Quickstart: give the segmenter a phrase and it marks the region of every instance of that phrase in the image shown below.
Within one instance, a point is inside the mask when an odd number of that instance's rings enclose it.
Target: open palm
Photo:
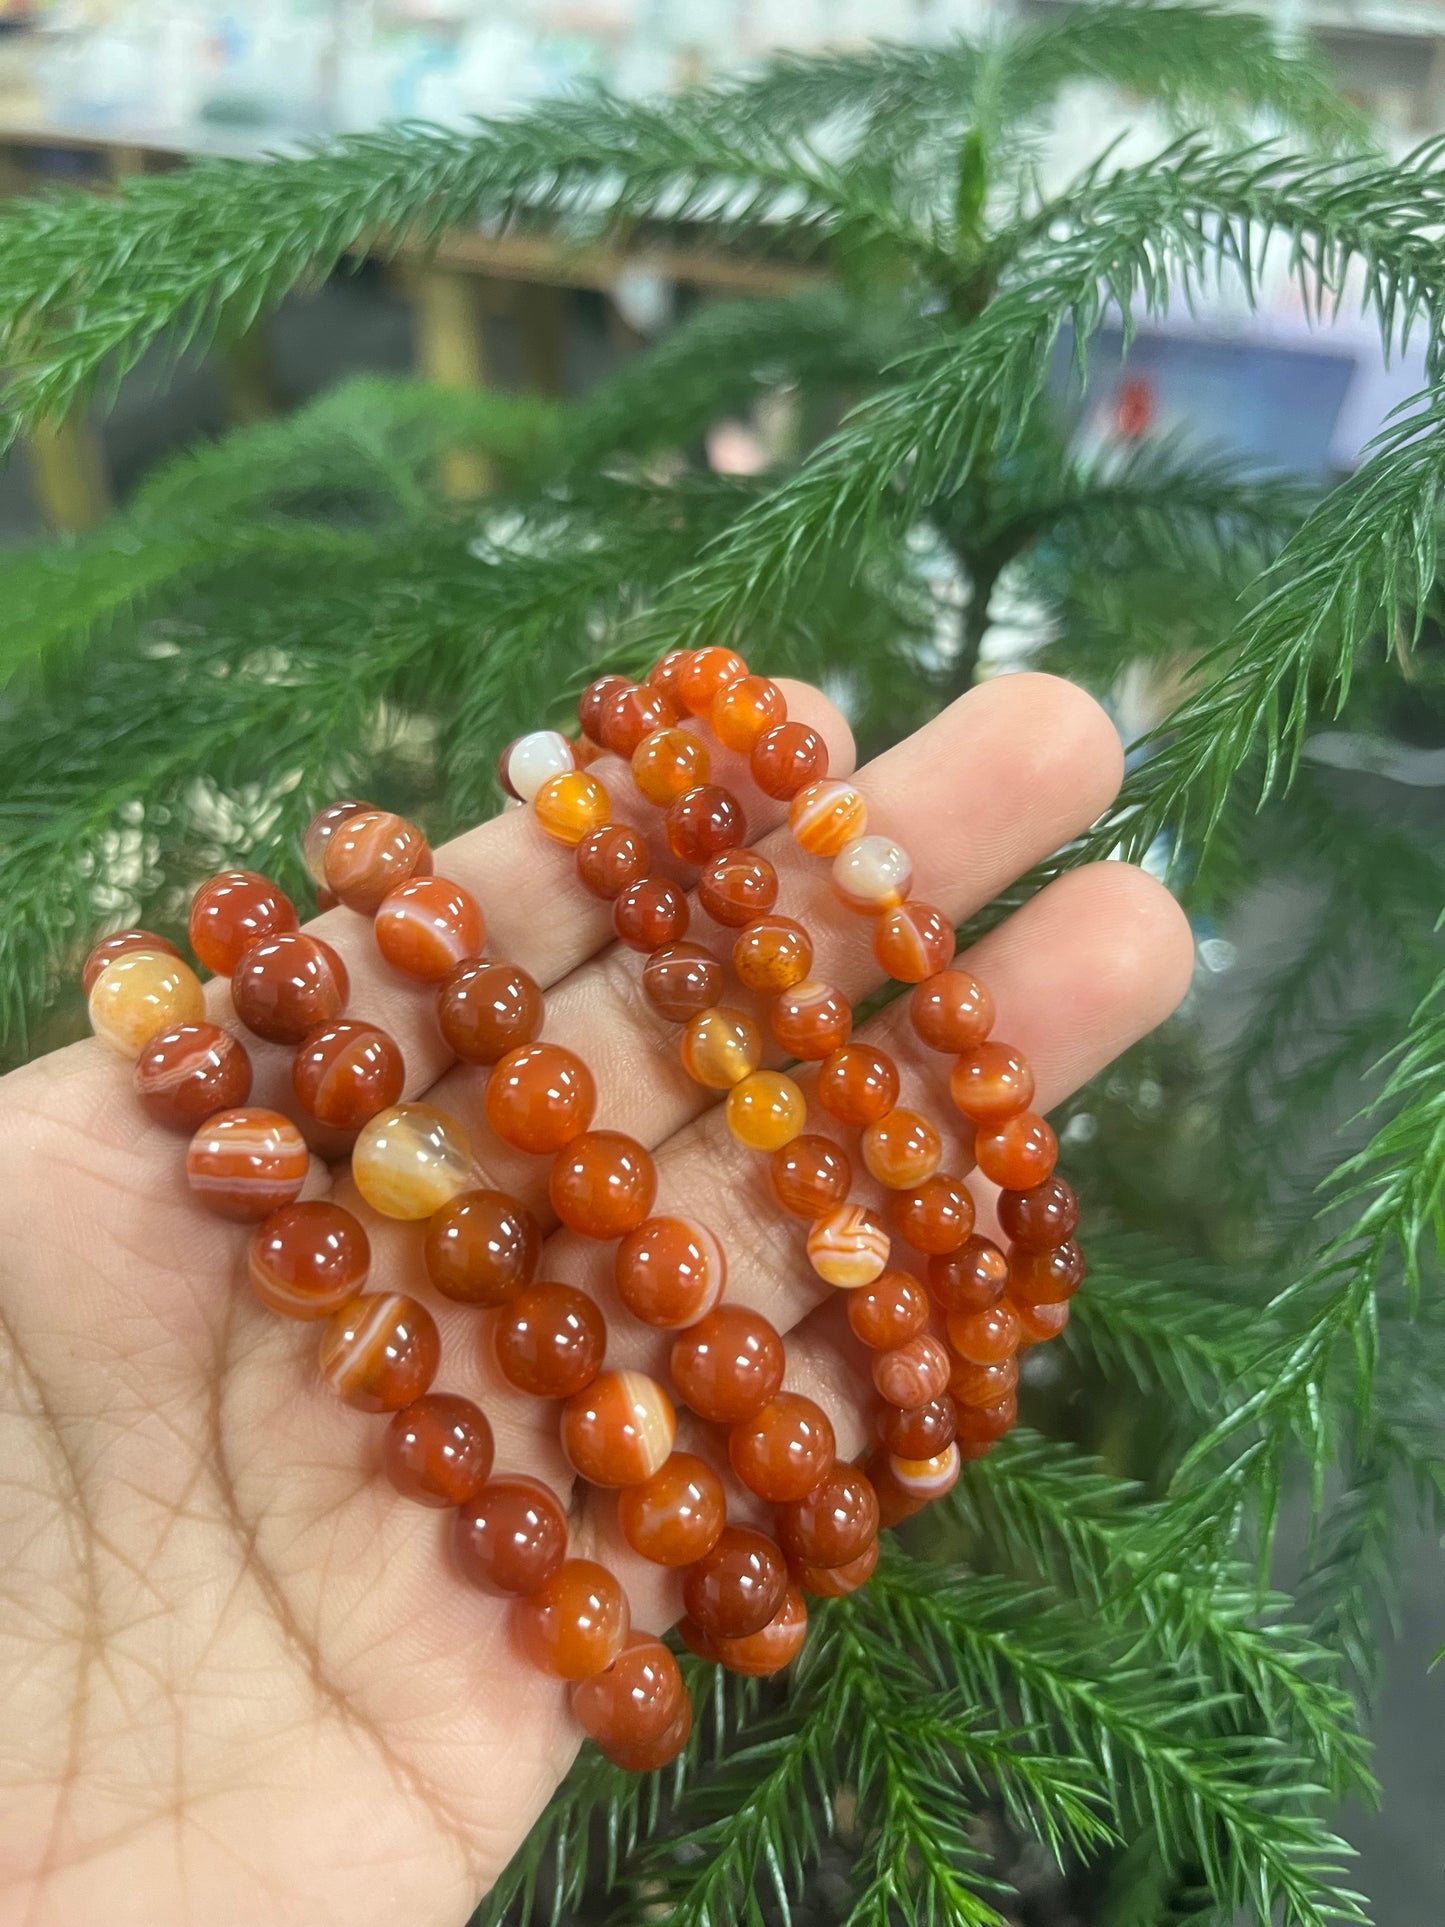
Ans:
[[[249,1927],[458,1927],[525,1835],[579,1743],[562,1687],[517,1662],[508,1645],[505,1604],[472,1590],[449,1566],[443,1518],[400,1498],[377,1472],[382,1426],[339,1404],[316,1380],[315,1329],[272,1318],[244,1288],[245,1236],[199,1210],[185,1190],[181,1140],[144,1120],[119,1059],[89,1040],[16,1071],[0,1089],[0,1924],[246,1922]],[[843,1452],[860,1447],[866,1401],[835,1313],[751,1163],[677,1064],[639,990],[636,957],[612,944],[608,908],[577,890],[570,853],[540,837],[525,812],[509,812],[439,852],[437,870],[469,886],[487,910],[489,953],[516,961],[549,989],[546,1035],[584,1054],[597,1076],[599,1123],[633,1133],[656,1151],[660,1210],[683,1209],[714,1227],[731,1256],[729,1290],[791,1332],[789,1381],[830,1410]],[[1093,701],[1052,678],[1019,675],[978,689],[865,772],[872,820],[914,854],[918,894],[960,919],[1093,820],[1112,798],[1121,770],[1116,733]],[[1172,899],[1139,871],[1103,864],[1055,882],[967,958],[996,995],[999,1034],[1033,1060],[1041,1109],[1058,1102],[1174,1008],[1190,975],[1191,940]],[[390,1029],[407,1055],[407,1096],[425,1096],[466,1122],[485,1177],[546,1211],[545,1168],[492,1139],[482,1116],[483,1073],[447,1061],[425,992],[386,973],[363,922],[341,909],[315,924],[350,966],[353,1013]],[[478,1398],[495,1427],[499,1470],[527,1470],[570,1492],[552,1410],[508,1388],[489,1357],[485,1316],[433,1299],[420,1266],[420,1228],[376,1219],[338,1171],[334,1193],[364,1220],[373,1243],[373,1279],[428,1298],[445,1347],[438,1387]],[[839,908],[754,793],[754,832],[781,873],[781,908],[801,910],[813,931],[818,972],[857,1000],[878,986],[865,926]],[[580,1488],[572,1497],[575,1542],[610,1561],[629,1590],[635,1621],[661,1629],[677,1616],[676,1582],[620,1543],[610,1497]],[[561,1232],[550,1240],[542,1272],[594,1290],[610,1316],[609,1362],[662,1370],[666,1339],[627,1317],[611,1293],[610,1251]],[[942,1117],[945,1064],[920,1052],[896,1009],[873,1022],[918,1096]],[[847,728],[821,695],[790,687],[789,708],[828,736],[834,771],[852,767]],[[288,1053],[256,1041],[254,1102],[289,1108]],[[621,766],[602,763],[620,818],[648,819]],[[225,984],[215,984],[212,1015],[230,1018]],[[315,1162],[308,1196],[334,1182]]]

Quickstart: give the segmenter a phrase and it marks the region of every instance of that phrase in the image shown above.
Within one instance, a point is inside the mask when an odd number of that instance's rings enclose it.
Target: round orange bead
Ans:
[[[722,1303],[674,1341],[670,1359],[671,1374],[679,1396],[700,1417],[714,1423],[731,1424],[754,1415],[773,1398],[781,1384],[785,1360],[783,1341],[772,1325],[758,1313],[743,1306]]]
[[[791,801],[804,789],[827,775],[829,759],[827,745],[819,733],[807,725],[794,721],[785,721],[764,732],[756,741],[751,750],[750,765],[754,780],[765,794],[778,800]]]
[[[701,784],[689,790],[672,802],[665,815],[665,832],[669,850],[682,862],[699,865],[719,854],[744,844],[747,832],[746,817],[739,801],[728,789],[714,784]]]
[[[651,685],[625,685],[609,690],[597,706],[596,721],[603,747],[620,758],[630,759],[642,743],[653,734],[669,727],[678,720],[679,709],[669,694]]]
[[[708,1552],[685,1571],[682,1594],[688,1615],[710,1639],[744,1637],[766,1626],[782,1605],[788,1583],[786,1565],[777,1547],[765,1535],[747,1528],[728,1526]]]
[[[314,815],[302,836],[301,852],[304,865],[313,883],[324,888],[327,882],[325,864],[326,850],[336,830],[351,817],[361,812],[375,811],[375,804],[363,801],[339,801],[323,808]]]
[[[615,1277],[619,1298],[641,1322],[660,1329],[680,1329],[693,1325],[718,1303],[726,1286],[726,1257],[718,1240],[707,1227],[694,1221],[665,1216],[650,1218],[622,1239],[615,1258]]]
[[[466,1190],[441,1207],[427,1222],[423,1252],[428,1277],[435,1289],[450,1300],[492,1309],[511,1302],[534,1276],[541,1249],[541,1231],[532,1213],[507,1193],[490,1189]]]
[[[1052,1174],[1057,1160],[1057,1139],[1046,1121],[1032,1112],[1024,1112],[990,1129],[980,1129],[975,1135],[974,1154],[978,1167],[984,1176],[1000,1186],[1016,1190],[1023,1190],[1040,1183]]]
[[[1041,1251],[1015,1246],[1009,1252],[1009,1296],[1017,1301],[1031,1305],[1063,1302],[1073,1296],[1083,1282],[1087,1268],[1083,1252],[1074,1240],[1070,1239],[1058,1247]]]
[[[614,693],[631,689],[633,685],[628,678],[613,673],[595,679],[584,688],[578,700],[577,711],[579,724],[584,735],[597,745],[602,744],[601,719],[603,705]]]
[[[965,969],[953,969],[923,980],[915,989],[910,1000],[910,1014],[916,1034],[932,1049],[957,1055],[973,1050],[984,1042],[994,1021],[994,1001],[985,987]]]
[[[453,1531],[453,1552],[456,1565],[464,1577],[485,1591],[521,1595],[533,1594],[564,1561],[568,1537],[566,1517],[556,1496],[541,1482],[525,1477],[509,1477],[488,1483],[456,1513]]]
[[[872,1350],[887,1351],[900,1346],[925,1329],[929,1315],[929,1302],[923,1286],[907,1273],[889,1270],[871,1284],[849,1293],[846,1303],[850,1327],[860,1342]]]
[[[621,1533],[633,1550],[652,1562],[669,1567],[688,1566],[711,1550],[726,1525],[727,1511],[723,1482],[711,1467],[691,1454],[674,1452],[649,1478],[624,1488],[619,1495],[618,1516]]]
[[[954,1359],[951,1369],[949,1387],[950,1398],[959,1406],[986,1405],[1016,1389],[1019,1373],[1017,1353],[990,1364],[976,1364],[970,1360]]]
[[[873,1283],[887,1268],[891,1243],[882,1225],[863,1207],[850,1203],[835,1209],[813,1222],[807,1237],[807,1253],[814,1272],[827,1283],[839,1289],[852,1290]]]
[[[877,916],[895,908],[906,899],[911,888],[913,869],[911,858],[894,839],[876,834],[860,837],[845,845],[834,860],[831,878],[834,894],[846,908],[861,914]]]
[[[341,903],[363,915],[372,915],[391,890],[415,875],[430,874],[433,860],[427,840],[417,827],[395,813],[374,809],[356,811],[335,826],[324,848],[325,884]]]
[[[88,997],[88,1012],[93,1031],[102,1042],[134,1060],[155,1037],[184,1025],[200,1024],[205,1018],[205,996],[196,974],[168,946],[164,950],[128,949],[114,956],[97,974]]]
[[[570,1463],[581,1477],[596,1485],[610,1487],[628,1486],[649,1478],[661,1467],[672,1451],[676,1428],[675,1410],[662,1386],[641,1371],[603,1372],[565,1403],[561,1417],[561,1443]]]
[[[816,979],[808,979],[781,992],[772,1005],[770,1022],[778,1044],[793,1057],[807,1061],[823,1059],[847,1042],[852,1028],[853,1015],[851,1005],[834,987]]]
[[[262,1108],[236,1108],[215,1115],[194,1134],[187,1152],[186,1169],[190,1189],[202,1205],[216,1216],[239,1221],[258,1221],[297,1198],[309,1170],[309,1153],[298,1129],[282,1114]]]
[[[806,930],[794,920],[774,913],[756,919],[741,930],[734,944],[733,961],[738,979],[749,988],[767,995],[783,991],[804,982],[812,963],[812,943]]]
[[[755,1633],[737,1638],[717,1637],[713,1642],[718,1661],[731,1672],[746,1677],[771,1677],[781,1671],[797,1657],[805,1640],[807,1628],[807,1609],[799,1590],[791,1584],[786,1589],[782,1604],[768,1624]]]
[[[842,1597],[862,1587],[876,1570],[879,1554],[879,1544],[876,1537],[855,1559],[839,1567],[827,1568],[801,1561],[793,1562],[791,1569],[797,1584],[802,1591],[820,1597]]]
[[[737,653],[724,647],[707,647],[692,652],[677,672],[674,688],[686,708],[699,717],[709,715],[719,694],[732,684],[748,675],[746,663]]]
[[[537,821],[546,834],[565,845],[576,847],[589,834],[607,825],[611,818],[611,804],[606,790],[597,779],[585,771],[572,770],[549,777],[537,791],[532,805]]]
[[[757,1071],[728,1090],[725,1106],[726,1122],[734,1138],[745,1147],[756,1151],[773,1152],[784,1146],[800,1133],[806,1118],[806,1100],[795,1081],[781,1073]]]
[[[292,1063],[291,1082],[299,1106],[320,1122],[340,1131],[357,1131],[378,1114],[399,1102],[404,1084],[404,1062],[399,1048],[387,1033],[368,1023],[340,1021],[317,1026],[301,1040]]]
[[[973,1445],[994,1443],[1005,1436],[1018,1420],[1017,1396],[1011,1392],[986,1403],[957,1406],[957,1437],[960,1442]]]
[[[625,1593],[611,1573],[592,1560],[572,1559],[564,1561],[530,1594],[516,1599],[511,1610],[514,1636],[522,1652],[538,1669],[566,1680],[580,1680],[605,1670],[624,1649],[630,1630],[630,1611]]]
[[[511,1051],[533,1042],[543,1026],[543,999],[537,984],[526,972],[508,963],[473,960],[459,965],[442,984],[437,995],[437,1024],[448,1047],[464,1062],[491,1066]]]
[[[916,984],[946,969],[955,955],[956,941],[953,926],[941,911],[920,901],[901,902],[878,917],[873,930],[874,955],[881,968],[895,981]]]
[[[231,994],[238,1018],[256,1034],[273,1042],[299,1044],[315,1027],[337,1020],[344,1010],[350,991],[349,974],[339,954],[324,940],[299,932],[284,932],[253,944],[237,961],[231,979]]]
[[[1044,1342],[1058,1336],[1067,1325],[1070,1315],[1070,1306],[1068,1302],[1032,1304],[1013,1303],[1020,1327],[1020,1348]]]
[[[899,1093],[899,1075],[893,1059],[882,1051],[854,1041],[833,1053],[821,1066],[816,1093],[824,1109],[840,1123],[863,1127],[880,1119],[895,1107]]]
[[[921,1405],[906,1407],[893,1402],[885,1403],[879,1410],[877,1425],[878,1436],[889,1451],[907,1459],[922,1459],[936,1456],[955,1440],[957,1429],[957,1417],[952,1399],[944,1394]]]
[[[270,879],[249,870],[230,870],[212,878],[197,890],[191,905],[188,934],[193,951],[205,967],[219,975],[230,976],[245,951],[262,938],[296,929],[298,920],[293,904]]]
[[[649,1002],[659,1015],[672,1022],[685,1023],[698,1013],[716,1005],[723,990],[723,966],[711,952],[696,943],[674,943],[661,946],[649,955],[641,973],[642,986]]]
[[[689,1020],[680,1040],[680,1054],[685,1070],[694,1081],[709,1089],[728,1090],[755,1072],[762,1057],[762,1038],[757,1026],[750,1017],[730,1007],[722,1006],[704,1011]]]
[[[722,851],[705,863],[699,873],[697,885],[699,900],[705,912],[717,922],[728,927],[740,927],[771,910],[776,902],[779,887],[776,870],[767,859],[751,849],[736,848]]]
[[[1026,1190],[1010,1190],[1001,1192],[997,1204],[999,1226],[1013,1243],[1034,1250],[1050,1250],[1063,1244],[1072,1237],[1079,1220],[1078,1197],[1064,1180],[1054,1176]]]
[[[948,1352],[940,1341],[927,1332],[921,1332],[893,1350],[879,1352],[873,1360],[872,1373],[876,1389],[886,1402],[903,1409],[915,1409],[941,1398],[947,1390],[951,1366]]]
[[[770,1167],[771,1184],[778,1202],[791,1213],[813,1221],[847,1199],[852,1183],[852,1168],[846,1152],[829,1138],[814,1134],[802,1134],[773,1154]]]
[[[729,1433],[729,1460],[738,1479],[760,1498],[776,1503],[803,1498],[833,1465],[836,1447],[833,1427],[826,1414],[812,1399],[782,1391],[749,1418],[736,1422]]]
[[[1034,1095],[1034,1077],[1024,1057],[1011,1046],[997,1042],[986,1042],[957,1060],[950,1074],[950,1092],[957,1109],[980,1124],[995,1125],[1026,1110]]]
[[[691,789],[706,782],[710,773],[710,758],[705,744],[691,731],[673,728],[663,728],[644,738],[632,754],[632,772],[638,790],[649,802],[664,809]]]
[[[376,946],[387,963],[403,975],[420,982],[439,983],[481,950],[485,934],[485,920],[475,898],[460,885],[437,876],[415,877],[391,890],[378,906],[373,925]]]
[[[780,1505],[775,1518],[778,1542],[790,1561],[825,1567],[845,1565],[862,1553],[877,1534],[879,1514],[876,1495],[870,1480],[859,1467],[836,1462],[803,1498]]]
[[[927,1269],[928,1285],[935,1298],[948,1311],[973,1312],[986,1310],[997,1303],[1006,1290],[1009,1272],[1008,1262],[999,1246],[983,1236],[972,1235],[952,1252],[931,1257]]]
[[[181,962],[180,952],[168,939],[144,930],[132,928],[114,934],[99,941],[88,954],[82,970],[82,992],[88,1000],[100,975],[108,965],[119,957],[133,951],[145,951]]]
[[[583,1236],[603,1240],[616,1239],[639,1226],[650,1213],[656,1194],[656,1168],[650,1153],[632,1137],[613,1131],[586,1131],[575,1138],[556,1156],[549,1177],[549,1198],[561,1223]]]
[[[687,1692],[675,1657],[661,1641],[650,1635],[632,1633],[617,1659],[605,1670],[578,1682],[572,1689],[571,1704],[579,1724],[608,1757],[625,1764],[640,1749],[654,1747],[668,1736],[687,1705]]]
[[[243,1106],[250,1094],[252,1079],[251,1059],[240,1041],[215,1024],[206,1023],[180,1025],[149,1040],[136,1061],[132,1078],[142,1106],[150,1117],[167,1128],[191,1133],[218,1111]]]
[[[498,1137],[515,1148],[534,1154],[557,1152],[588,1127],[595,1108],[596,1092],[591,1072],[579,1057],[559,1045],[538,1043],[512,1051],[498,1061],[488,1081],[485,1099],[487,1121]]]
[[[653,667],[646,680],[653,686],[664,689],[671,694],[676,695],[681,676],[688,667],[695,652],[687,648],[678,648],[666,652]]]
[[[867,806],[861,791],[848,780],[827,779],[811,783],[793,798],[789,811],[789,826],[795,842],[808,855],[834,857],[849,843],[865,833],[867,825]]]
[[[972,1197],[962,1179],[940,1173],[927,1178],[921,1185],[900,1192],[890,1203],[890,1213],[895,1231],[911,1248],[932,1255],[943,1255],[958,1249],[972,1232],[976,1215]]]
[[[380,1112],[363,1127],[352,1150],[351,1167],[353,1180],[366,1202],[382,1215],[404,1221],[418,1221],[429,1217],[471,1186],[473,1169],[469,1143],[457,1122],[431,1105],[403,1103]]]
[[[712,727],[720,742],[730,750],[746,754],[765,731],[787,719],[787,705],[782,690],[768,678],[756,675],[746,675],[730,683],[717,694],[711,708]]]
[[[1020,1323],[1014,1306],[1006,1299],[984,1310],[971,1312],[949,1311],[946,1319],[949,1342],[960,1357],[974,1364],[991,1364],[999,1362],[1017,1349],[1020,1336]]]
[[[647,953],[680,940],[688,928],[690,913],[687,897],[673,884],[660,876],[649,876],[629,886],[618,895],[613,906],[614,929],[619,939],[631,948]]]
[[[440,1360],[440,1336],[430,1313],[418,1301],[398,1293],[363,1293],[334,1314],[320,1337],[319,1361],[322,1375],[347,1405],[366,1412],[390,1412],[409,1405],[430,1387]]]
[[[610,824],[586,834],[576,846],[575,861],[578,877],[590,893],[604,900],[613,900],[630,886],[642,880],[650,871],[650,856],[644,839],[634,830],[625,826]]]
[[[488,1480],[494,1453],[492,1430],[482,1410],[469,1399],[450,1394],[426,1394],[395,1414],[387,1428],[383,1448],[383,1465],[388,1478],[401,1495],[432,1507],[459,1506],[474,1498]]]
[[[499,1317],[493,1338],[498,1367],[510,1384],[534,1397],[568,1398],[588,1387],[600,1372],[606,1348],[607,1330],[604,1316],[590,1296],[560,1283],[543,1282],[532,1285],[516,1294]]]
[[[891,1189],[910,1190],[934,1175],[942,1156],[942,1142],[936,1130],[926,1119],[912,1111],[896,1108],[863,1130],[861,1146],[864,1161],[871,1175],[880,1183]]]
[[[310,1320],[331,1316],[362,1290],[370,1269],[370,1243],[362,1226],[352,1214],[327,1200],[286,1204],[266,1217],[252,1236],[248,1256],[248,1279],[258,1299],[270,1310],[295,1320]]]

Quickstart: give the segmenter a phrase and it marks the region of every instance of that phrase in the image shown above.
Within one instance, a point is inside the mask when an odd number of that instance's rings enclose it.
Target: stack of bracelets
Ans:
[[[851,780],[829,779],[823,738],[788,715],[782,691],[728,648],[669,653],[642,684],[604,676],[581,696],[579,742],[549,729],[516,740],[502,756],[501,781],[549,837],[574,848],[581,887],[612,904],[617,938],[641,954],[641,987],[697,1085],[723,1096],[727,1130],[761,1161],[778,1209],[801,1222],[800,1262],[847,1296],[848,1325],[871,1356],[877,1444],[862,1465],[836,1460],[833,1425],[815,1401],[788,1389],[785,1340],[764,1316],[724,1297],[728,1259],[716,1234],[690,1216],[656,1215],[654,1158],[630,1135],[593,1127],[596,1084],[581,1056],[541,1038],[545,1000],[526,971],[483,956],[484,914],[468,890],[434,875],[427,840],[406,820],[358,801],[331,805],[306,830],[303,857],[324,898],[371,918],[378,951],[401,976],[436,988],[436,1024],[454,1057],[485,1069],[485,1119],[500,1141],[546,1159],[554,1217],[584,1239],[613,1243],[616,1291],[629,1316],[674,1337],[670,1392],[645,1372],[604,1370],[608,1323],[590,1294],[537,1276],[545,1234],[526,1204],[478,1183],[465,1132],[438,1108],[401,1100],[405,1065],[390,1035],[347,1014],[347,968],[276,886],[250,871],[225,872],[195,894],[189,940],[202,965],[229,978],[235,1015],[255,1035],[294,1048],[291,1084],[314,1145],[348,1152],[356,1190],[379,1215],[421,1224],[425,1273],[439,1294],[488,1314],[483,1341],[512,1387],[558,1404],[561,1445],[581,1480],[617,1490],[622,1537],[642,1557],[681,1571],[687,1646],[737,1673],[770,1676],[797,1655],[807,1626],[803,1593],[836,1597],[862,1586],[878,1561],[878,1534],[944,1493],[1015,1421],[1019,1350],[1058,1334],[1083,1275],[1074,1192],[1055,1175],[1056,1137],[1030,1106],[1035,1080],[1020,1052],[991,1038],[992,998],[954,959],[951,921],[910,896],[911,861],[897,842],[868,830],[866,798]],[[253,1223],[248,1279],[264,1306],[292,1320],[321,1320],[320,1375],[348,1406],[387,1415],[384,1473],[406,1498],[451,1511],[451,1553],[461,1575],[488,1593],[509,1595],[514,1644],[535,1666],[570,1683],[577,1720],[613,1761],[641,1772],[667,1764],[688,1741],[693,1711],[675,1657],[659,1639],[632,1632],[627,1594],[603,1564],[568,1554],[568,1516],[550,1487],[522,1473],[494,1476],[492,1428],[473,1400],[432,1389],[442,1351],[435,1319],[415,1296],[369,1287],[370,1243],[358,1218],[332,1201],[299,1202],[309,1165],[308,1137],[283,1113],[248,1106],[252,1065],[242,1041],[205,1018],[201,982],[166,939],[132,929],[97,944],[83,973],[95,1033],[135,1061],[135,1089],[152,1119],[190,1135],[186,1173],[196,1200],[219,1217]],[[964,1177],[941,1170],[942,1137],[920,1107],[900,1107],[900,1072],[888,1053],[852,1039],[850,1002],[810,972],[814,946],[803,922],[777,912],[778,873],[746,840],[742,802],[711,781],[706,724],[727,750],[747,756],[758,789],[784,804],[797,848],[830,861],[833,892],[871,926],[880,971],[911,989],[911,1022],[921,1042],[952,1060],[948,1083],[980,1172],[1000,1188],[995,1214],[1008,1248],[978,1234]],[[587,766],[604,752],[626,760],[675,860],[697,868],[696,901],[732,946],[689,942],[690,898],[654,865],[643,831],[613,822],[609,792]],[[738,1483],[773,1509],[773,1535],[730,1520],[725,1482],[705,1459],[675,1449],[674,1398],[719,1427]],[[782,1058],[817,1067],[810,1094],[790,1072],[766,1069],[757,998]],[[886,1213],[853,1194],[854,1154],[887,1198]],[[898,1244],[916,1256],[922,1278],[895,1261]],[[728,1001],[728,969],[750,997]]]

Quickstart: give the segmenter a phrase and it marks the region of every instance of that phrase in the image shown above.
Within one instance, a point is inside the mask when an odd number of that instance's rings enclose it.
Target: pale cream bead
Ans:
[[[911,859],[901,845],[889,837],[874,834],[856,838],[844,846],[835,859],[832,874],[833,887],[840,900],[849,908],[867,914],[877,914],[894,908],[906,899],[911,888],[913,868]]]
[[[506,775],[512,787],[524,802],[531,803],[546,780],[575,769],[573,746],[559,731],[542,729],[520,737],[512,744],[508,753]]]
[[[201,983],[187,964],[172,953],[138,949],[122,953],[106,966],[93,984],[88,1001],[89,1019],[97,1038],[133,1061],[152,1039],[179,1026],[203,1021],[206,1012]]]
[[[468,1187],[472,1180],[472,1161],[467,1137],[457,1122],[432,1106],[402,1103],[381,1112],[363,1127],[352,1150],[352,1173],[362,1197],[381,1215],[412,1222],[427,1218]]]

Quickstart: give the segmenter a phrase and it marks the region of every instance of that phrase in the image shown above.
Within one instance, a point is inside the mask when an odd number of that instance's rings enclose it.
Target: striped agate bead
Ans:
[[[430,1312],[417,1301],[401,1293],[362,1293],[334,1314],[321,1335],[319,1361],[322,1376],[345,1403],[364,1412],[398,1411],[428,1390],[440,1360],[440,1336]]]
[[[414,877],[389,892],[377,909],[373,927],[376,944],[385,961],[407,978],[426,983],[439,983],[460,965],[478,956],[485,938],[485,920],[475,897],[460,885],[438,876]]]
[[[817,1219],[809,1229],[806,1243],[809,1260],[816,1274],[831,1286],[852,1290],[872,1283],[887,1267],[891,1245],[886,1230],[862,1205],[847,1203]]]
[[[233,1220],[257,1221],[296,1199],[308,1174],[309,1154],[304,1140],[294,1124],[282,1114],[267,1109],[250,1107],[227,1110],[210,1119],[193,1137],[187,1151],[186,1168],[190,1190],[210,1213]]]
[[[327,1200],[291,1203],[271,1213],[254,1232],[248,1254],[248,1278],[257,1299],[278,1315],[304,1321],[332,1316],[363,1289],[370,1269],[370,1244],[364,1229],[352,1214]]]
[[[859,837],[846,844],[833,860],[832,883],[836,897],[848,908],[862,914],[875,915],[895,909],[907,899],[912,885],[913,863],[905,850],[893,838],[876,834]]]
[[[836,856],[846,845],[864,834],[867,826],[867,804],[862,792],[851,782],[839,779],[826,779],[809,784],[792,801],[789,811],[789,827],[795,842],[807,855]]]
[[[460,1126],[443,1112],[428,1105],[402,1103],[380,1113],[364,1126],[352,1151],[352,1174],[362,1196],[371,1207],[387,1217],[411,1222],[429,1217],[472,1184],[472,1160],[468,1141]]]
[[[908,1460],[890,1452],[887,1461],[888,1469],[895,1483],[911,1497],[930,1500],[944,1496],[957,1481],[961,1468],[961,1459],[957,1443],[950,1443],[941,1453],[924,1460]]]

